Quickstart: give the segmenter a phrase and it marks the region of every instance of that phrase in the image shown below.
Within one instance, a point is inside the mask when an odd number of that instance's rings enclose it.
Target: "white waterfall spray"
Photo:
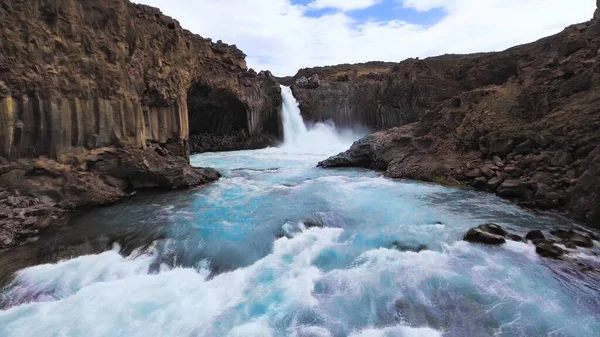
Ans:
[[[284,143],[287,144],[293,143],[308,132],[303,120],[301,116],[301,112],[299,108],[299,104],[294,97],[290,88],[285,86],[281,86],[281,92],[283,105],[282,106],[282,116],[284,135]]]
[[[302,118],[298,103],[289,87],[281,86],[282,103],[282,117],[284,136],[284,143],[282,147],[288,150],[296,152],[303,152],[320,153],[330,155],[343,151],[349,148],[353,141],[357,140],[362,135],[350,130],[336,130],[334,123],[318,123],[307,126]]]

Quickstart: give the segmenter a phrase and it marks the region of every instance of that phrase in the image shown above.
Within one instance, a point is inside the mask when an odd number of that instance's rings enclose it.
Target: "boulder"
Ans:
[[[479,243],[494,245],[504,244],[506,241],[504,237],[508,234],[500,225],[489,223],[471,229],[465,234],[463,239],[468,242]]]
[[[541,230],[532,230],[527,233],[525,238],[528,240],[532,241],[535,240],[545,240],[545,236]]]
[[[514,141],[511,139],[500,139],[496,140],[490,141],[489,147],[489,151],[492,155],[496,155],[501,157],[505,157],[511,152],[514,147]]]
[[[465,174],[466,177],[469,178],[476,178],[481,176],[482,175],[482,171],[479,169],[471,169],[473,170],[468,170]]]
[[[505,164],[503,160],[499,157],[498,156],[494,156],[492,160],[495,165],[501,168],[505,166]]]
[[[496,175],[495,170],[496,170],[500,169],[498,167],[494,165],[489,164],[481,167],[481,171],[486,177],[491,178],[495,176]]]
[[[497,196],[508,198],[516,198],[524,196],[525,192],[522,182],[518,180],[506,180],[499,186],[496,192]]]
[[[29,217],[25,219],[26,220],[22,222],[22,225],[26,227],[34,225],[38,222],[38,218],[36,217]]]
[[[572,161],[572,155],[564,151],[560,150],[555,155],[552,159],[551,161],[551,165],[560,167],[564,166],[568,164]]]
[[[560,230],[550,231],[551,234],[564,240],[568,240],[573,243],[577,246],[587,248],[593,248],[593,241],[589,236],[576,232],[572,229],[567,231],[565,230]]]
[[[536,253],[544,257],[553,258],[557,259],[564,255],[565,251],[554,243],[555,242],[544,240],[542,240],[536,243]]]
[[[524,242],[523,238],[520,235],[512,233],[508,233],[507,236],[510,240],[518,242]]]
[[[501,185],[504,180],[504,177],[500,176],[496,176],[488,181],[487,184],[487,189],[494,191]]]
[[[473,187],[478,188],[484,188],[487,184],[487,178],[482,176],[481,177],[477,177],[473,182]]]

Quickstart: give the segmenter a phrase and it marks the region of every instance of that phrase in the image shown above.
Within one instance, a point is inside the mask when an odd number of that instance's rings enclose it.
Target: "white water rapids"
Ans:
[[[192,165],[214,167],[225,175],[218,182],[195,189],[145,196],[87,213],[67,230],[84,236],[65,243],[66,249],[116,237],[120,247],[97,254],[70,257],[63,261],[19,270],[13,282],[0,294],[0,337],[373,337],[569,336],[600,336],[600,281],[567,268],[562,262],[539,258],[532,244],[511,241],[497,248],[466,243],[461,238],[470,227],[494,221],[519,233],[567,224],[566,219],[527,211],[490,195],[468,190],[383,178],[380,173],[357,169],[329,170],[315,168],[317,162],[348,148],[359,135],[338,130],[330,123],[305,124],[290,89],[282,86],[282,115],[285,138],[282,147],[259,150],[192,155]],[[599,260],[591,251],[579,251],[580,259]],[[44,244],[55,245],[56,237],[36,242],[47,255]],[[323,227],[305,228],[309,220]],[[151,237],[144,246],[138,238]],[[416,249],[425,244],[428,250]]]

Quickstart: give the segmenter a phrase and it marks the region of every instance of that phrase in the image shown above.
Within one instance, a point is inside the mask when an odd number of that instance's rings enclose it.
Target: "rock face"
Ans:
[[[158,9],[133,4],[126,0],[55,1],[33,0],[16,0],[0,4],[0,16],[3,26],[0,72],[0,156],[10,159],[39,156],[58,158],[61,154],[108,146],[145,146],[147,141],[163,143],[168,140],[187,140],[191,125],[194,133],[227,133],[231,129],[244,129],[250,136],[268,131],[277,136],[276,118],[277,114],[278,87],[273,80],[246,70],[245,55],[236,47],[205,39],[181,28],[178,22],[162,14]],[[207,106],[215,109],[201,109]]]
[[[587,23],[571,26],[558,34],[527,45],[518,46],[499,53],[435,58],[422,60],[408,60],[382,77],[400,79],[405,72],[396,70],[407,68],[412,83],[421,83],[422,73],[438,75],[437,87],[449,88],[446,94],[433,95],[436,89],[426,90],[426,95],[417,89],[414,102],[427,102],[429,106],[414,104],[426,110],[417,122],[372,134],[358,141],[347,151],[318,164],[323,167],[355,166],[384,170],[387,176],[474,186],[514,200],[526,206],[559,210],[600,229],[600,111],[600,21],[594,20]],[[445,63],[448,67],[438,67],[437,63]]]
[[[465,91],[488,85],[501,84],[517,73],[517,60],[506,56],[486,57],[476,55],[446,55],[425,60],[411,59],[398,63],[373,62],[362,64],[303,69],[294,77],[293,92],[299,103],[305,119],[316,121],[331,119],[338,125],[345,126],[361,125],[376,130],[385,129],[418,121],[427,111]],[[453,100],[453,104],[461,105],[459,100]]]
[[[194,148],[204,151],[220,149],[223,137],[238,137],[230,145],[235,148],[256,139],[276,140],[279,136],[280,87],[269,72],[259,74],[247,69],[244,54],[236,47],[201,37],[181,28],[178,22],[162,14],[158,9],[121,0],[57,0],[13,0],[0,2],[0,20],[2,27],[0,44],[0,190],[18,194],[25,198],[42,199],[56,212],[106,204],[119,200],[137,188],[179,188],[203,184],[220,178],[215,170],[189,167],[190,133],[212,138],[213,142],[193,141]],[[25,228],[41,221],[31,217],[11,222],[10,228]],[[26,235],[13,235],[9,246],[26,239]],[[16,233],[20,231],[5,229],[0,223],[0,233]]]

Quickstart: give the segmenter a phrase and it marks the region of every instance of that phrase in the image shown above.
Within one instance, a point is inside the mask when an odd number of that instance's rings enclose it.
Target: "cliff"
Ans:
[[[399,93],[386,98],[394,102],[404,102],[417,121],[376,133],[359,140],[346,152],[323,161],[319,165],[325,167],[356,166],[384,170],[389,177],[418,179],[456,185],[465,185],[492,192],[531,207],[560,210],[595,227],[600,225],[600,77],[600,21],[594,21],[572,26],[554,36],[498,53],[460,56],[448,56],[403,62],[382,75],[385,89],[405,87],[415,94]],[[315,89],[301,89],[305,91],[327,88],[327,83]],[[380,95],[365,99],[383,101]],[[393,82],[404,78],[403,84]],[[384,123],[377,126],[393,126]]]
[[[0,19],[3,24],[0,51],[3,60],[0,66],[0,117],[4,122],[0,131],[0,156],[10,159],[46,155],[51,157],[110,145],[143,147],[148,140],[163,143],[169,140],[186,140],[190,134],[188,115],[194,120],[191,131],[223,133],[212,121],[200,123],[206,116],[195,110],[189,114],[187,100],[195,100],[194,96],[205,97],[214,92],[221,92],[241,107],[235,112],[249,134],[261,133],[270,126],[277,107],[263,105],[266,90],[271,90],[259,77],[247,71],[243,53],[235,47],[205,39],[181,28],[178,22],[161,14],[158,9],[131,3],[125,0],[57,1],[34,0],[2,2]]]
[[[279,86],[268,73],[258,74],[247,70],[244,54],[234,46],[205,39],[182,28],[178,22],[164,15],[156,8],[133,4],[126,0],[13,0],[0,2],[0,188],[11,192],[0,199],[0,246],[13,245],[38,232],[37,226],[65,210],[106,204],[121,199],[135,189],[148,187],[172,188],[193,186],[219,179],[216,170],[189,167],[190,133],[218,137],[241,133],[243,139],[265,135],[271,142],[279,136]],[[26,207],[47,207],[43,219],[27,220]],[[212,147],[201,143],[202,151]]]

